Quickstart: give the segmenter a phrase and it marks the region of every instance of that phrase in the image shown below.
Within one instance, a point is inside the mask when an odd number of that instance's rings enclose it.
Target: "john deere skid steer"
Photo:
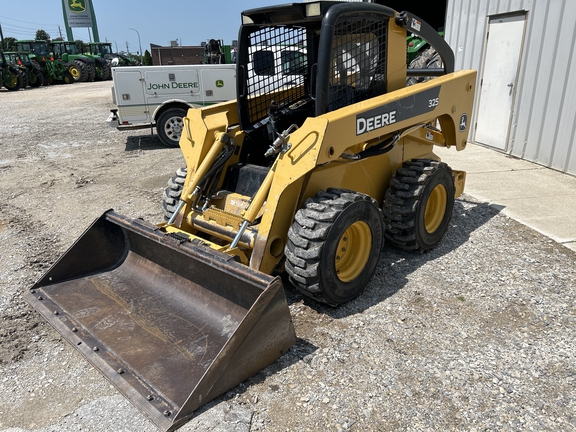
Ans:
[[[279,273],[286,272],[293,287],[316,300],[337,306],[361,294],[375,271],[384,242],[421,252],[437,246],[447,229],[455,198],[463,192],[465,173],[452,170],[433,153],[434,146],[465,148],[476,80],[476,71],[454,71],[454,54],[441,37],[420,18],[372,3],[312,2],[266,7],[243,12],[239,38],[236,101],[188,111],[180,144],[187,165],[170,183],[164,197],[165,222],[157,224],[129,219],[110,210],[102,215],[30,290],[26,298],[75,347],[162,430],[174,430],[192,417],[194,410],[277,360],[295,341],[295,334]],[[435,78],[406,88],[406,31],[423,36],[442,57],[442,68],[409,71]]]

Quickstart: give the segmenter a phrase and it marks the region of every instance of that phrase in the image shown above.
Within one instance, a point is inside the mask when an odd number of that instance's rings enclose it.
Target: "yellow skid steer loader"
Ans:
[[[447,230],[455,199],[464,189],[465,173],[452,170],[433,153],[433,146],[465,148],[476,82],[476,71],[454,71],[454,54],[441,37],[420,18],[379,5],[360,2],[310,2],[267,7],[243,12],[239,38],[236,101],[188,111],[180,144],[187,165],[170,182],[164,196],[165,221],[156,225],[140,220],[130,220],[110,210],[101,216],[25,295],[28,301],[77,349],[162,430],[174,430],[190,419],[196,409],[274,362],[297,340],[279,274],[285,271],[291,284],[305,295],[335,306],[349,301],[362,293],[375,271],[385,239],[396,246],[421,252],[437,246]],[[408,71],[406,64],[406,32],[418,34],[435,47],[442,59],[443,68]],[[419,74],[431,79],[406,88],[407,76]]]

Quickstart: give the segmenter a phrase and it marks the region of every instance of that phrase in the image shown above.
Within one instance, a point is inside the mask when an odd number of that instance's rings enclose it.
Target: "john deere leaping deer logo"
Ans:
[[[73,12],[78,13],[85,12],[86,10],[86,4],[85,0],[68,0],[68,6],[70,11]]]

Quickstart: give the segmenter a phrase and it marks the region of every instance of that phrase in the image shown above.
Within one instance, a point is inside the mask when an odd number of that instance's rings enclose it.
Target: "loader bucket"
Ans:
[[[236,262],[232,257],[175,236],[166,235],[154,225],[138,220],[131,220],[109,210],[98,218],[74,244],[24,296],[56,329],[74,347],[156,425],[162,430],[175,430],[192,417],[194,410],[240,383],[277,360],[296,340],[294,330],[281,281]]]

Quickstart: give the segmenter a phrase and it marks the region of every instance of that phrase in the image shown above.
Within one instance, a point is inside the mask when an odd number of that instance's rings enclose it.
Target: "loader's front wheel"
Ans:
[[[187,173],[187,167],[178,169],[175,176],[168,181],[168,185],[163,194],[163,209],[164,217],[166,221],[170,220],[176,209],[179,203]]]
[[[329,189],[325,192],[322,191],[306,201],[305,207],[297,212],[295,220],[288,233],[288,240],[285,250],[286,262],[285,267],[291,283],[301,292],[315,299],[334,306],[347,302],[358,296],[366,287],[376,268],[383,245],[383,228],[382,215],[375,200],[367,195],[352,191],[339,189]]]
[[[455,187],[451,169],[447,164],[433,160],[424,159],[407,161],[395,174],[386,193],[383,207],[386,239],[402,249],[424,251],[431,249],[441,241],[447,230],[454,206]]]

